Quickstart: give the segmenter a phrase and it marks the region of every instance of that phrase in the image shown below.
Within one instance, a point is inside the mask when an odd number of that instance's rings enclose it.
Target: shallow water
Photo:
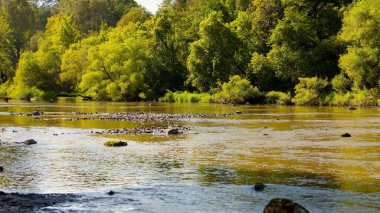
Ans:
[[[271,199],[279,197],[292,199],[304,206],[312,212],[380,212],[380,109],[375,108],[350,111],[343,108],[318,107],[229,106],[202,104],[156,104],[152,106],[142,103],[121,103],[73,102],[61,101],[53,104],[37,102],[27,103],[20,102],[0,103],[0,131],[0,141],[5,142],[15,142],[33,138],[39,142],[35,146],[23,146],[11,144],[0,146],[0,164],[5,170],[0,176],[0,190],[8,192],[73,193],[84,195],[76,202],[57,205],[40,211],[119,212],[260,212]],[[122,121],[69,121],[60,112],[135,112],[139,111],[173,113],[233,113],[241,110],[244,114],[225,117],[180,120],[169,122],[192,127],[191,134],[176,136],[148,135],[125,135],[111,136],[90,134],[93,130],[126,128],[150,125],[167,125],[159,123],[145,123]],[[130,146],[121,148],[106,148],[102,144],[111,137],[128,141]],[[10,113],[29,113],[37,110],[47,113],[39,119],[23,116],[11,116]],[[252,191],[252,186],[258,182],[268,183],[268,188],[260,193]],[[347,132],[351,133],[353,138],[343,138],[339,136]],[[105,195],[110,189],[117,192],[114,196]]]

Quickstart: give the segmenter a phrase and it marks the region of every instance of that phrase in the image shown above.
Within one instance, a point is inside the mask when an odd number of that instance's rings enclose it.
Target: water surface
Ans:
[[[165,104],[157,103],[152,106],[144,103],[112,103],[59,101],[58,103],[27,102],[0,103],[0,134],[0,140],[4,142],[15,142],[33,138],[39,142],[33,146],[23,146],[12,144],[0,146],[0,165],[6,169],[0,176],[0,190],[8,192],[73,193],[84,195],[76,202],[58,205],[41,211],[124,212],[261,212],[266,204],[273,198],[281,197],[295,200],[313,212],[380,212],[380,110],[375,108],[350,111],[343,108],[323,107],[240,106],[201,104]],[[147,123],[123,121],[69,121],[63,112],[83,112],[102,113],[141,112],[182,113],[233,113],[240,110],[244,114],[224,117],[170,121],[169,125],[183,125],[192,127],[191,134],[177,136],[155,135],[92,135],[93,130],[136,127],[150,125],[168,125],[159,123]],[[121,148],[106,148],[102,144],[111,138],[121,139],[129,142],[129,146]],[[37,110],[47,113],[40,118],[21,116],[11,116],[11,113],[29,113]],[[253,192],[252,187],[257,181],[269,185],[263,193]],[[339,136],[345,132],[352,133],[352,138],[343,138]],[[117,191],[116,195],[111,197],[105,194],[110,190]]]

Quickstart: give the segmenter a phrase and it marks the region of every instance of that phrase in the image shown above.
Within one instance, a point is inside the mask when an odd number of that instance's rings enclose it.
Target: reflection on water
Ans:
[[[60,211],[71,209],[79,211],[104,210],[121,210],[157,212],[165,211],[180,212],[202,211],[211,212],[260,212],[271,198],[280,197],[295,199],[313,212],[323,212],[334,210],[338,212],[380,212],[378,201],[380,197],[380,110],[375,108],[350,111],[343,108],[315,107],[228,106],[203,104],[156,104],[152,106],[142,103],[118,103],[66,102],[62,101],[56,104],[15,102],[0,104],[0,130],[4,128],[0,133],[0,165],[6,169],[0,176],[0,191],[46,192],[72,192],[84,195],[80,201],[51,208]],[[47,112],[134,112],[138,111],[174,113],[232,113],[240,110],[244,114],[227,117],[181,120],[171,123],[192,127],[193,134],[177,136],[147,135],[92,135],[91,131],[99,129],[125,128],[167,124],[106,121],[67,121],[63,115],[48,115],[38,119],[24,116],[11,116],[10,112],[24,113],[37,110]],[[129,146],[121,148],[106,148],[102,144],[111,138],[129,141]],[[257,182],[262,182],[270,185],[264,193],[254,193],[251,186]],[[31,138],[38,140],[38,145],[24,146],[11,143]],[[114,198],[107,197],[104,192],[111,189],[118,192]],[[346,132],[352,133],[352,138],[339,137]]]

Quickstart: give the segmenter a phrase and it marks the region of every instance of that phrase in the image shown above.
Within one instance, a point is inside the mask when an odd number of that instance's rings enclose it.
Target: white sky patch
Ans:
[[[136,2],[148,9],[150,12],[155,13],[158,9],[159,7],[162,2],[162,0],[136,0]]]

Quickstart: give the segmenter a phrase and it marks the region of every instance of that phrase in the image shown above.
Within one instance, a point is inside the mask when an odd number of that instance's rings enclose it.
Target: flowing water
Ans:
[[[4,172],[0,173],[0,190],[8,192],[37,193],[74,193],[82,196],[76,202],[60,204],[39,211],[44,212],[240,212],[262,212],[266,204],[273,198],[289,198],[299,203],[312,212],[380,212],[380,108],[350,110],[344,108],[318,107],[237,106],[200,104],[165,104],[157,103],[152,106],[142,103],[117,103],[70,101],[59,101],[58,103],[26,102],[0,103],[0,140],[9,144],[0,146],[0,166],[4,166]],[[91,133],[103,129],[128,128],[151,125],[168,125],[159,123],[147,123],[124,121],[84,120],[70,121],[61,112],[141,112],[180,113],[231,113],[242,111],[241,115],[223,117],[190,119],[171,121],[170,125],[182,125],[191,127],[191,133],[175,136],[157,135],[95,135]],[[106,148],[103,144],[111,138],[128,141],[129,146],[120,148]],[[14,113],[29,113],[36,110],[51,114],[40,118],[10,115]],[[39,142],[36,146],[23,146],[12,143],[32,138]],[[255,192],[252,188],[256,182],[264,182],[267,186],[264,192]],[[341,138],[342,133],[351,133],[352,138]],[[117,193],[113,196],[106,195],[111,190]]]

